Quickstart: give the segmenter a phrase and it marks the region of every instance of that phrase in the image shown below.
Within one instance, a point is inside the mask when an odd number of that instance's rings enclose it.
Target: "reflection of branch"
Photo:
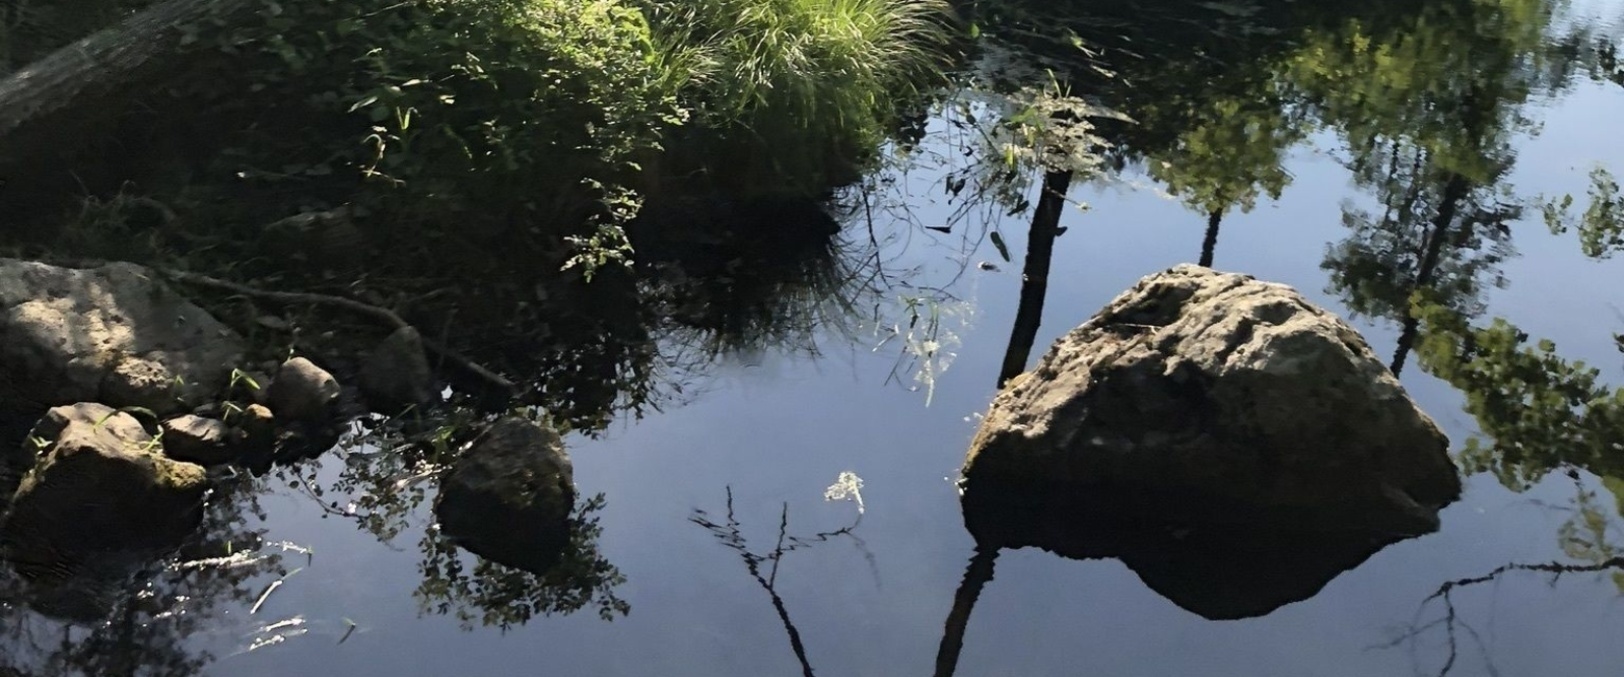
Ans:
[[[390,310],[344,297],[324,294],[267,291],[194,273],[172,270],[160,270],[162,274],[180,283],[211,288],[285,304],[301,303],[339,308],[380,321],[394,329],[410,327],[409,323]],[[493,385],[508,393],[516,393],[518,388],[513,382],[419,332],[423,346],[428,350],[488,384]]]
[[[984,587],[993,577],[998,550],[992,547],[978,547],[971,560],[961,584],[955,594],[953,606],[947,618],[936,661],[935,677],[950,677],[955,673],[969,619],[974,606]]]
[[[1464,629],[1471,637],[1488,663],[1487,646],[1475,628],[1458,618],[1452,595],[1457,589],[1493,582],[1506,573],[1520,571],[1550,573],[1552,585],[1563,575],[1577,573],[1595,573],[1611,570],[1624,570],[1624,556],[1614,556],[1599,562],[1586,564],[1556,562],[1536,563],[1506,563],[1482,575],[1447,581],[1421,602],[1422,608],[1436,599],[1444,605],[1444,616],[1440,619],[1415,627],[1396,639],[1374,648],[1389,648],[1407,642],[1413,642],[1430,629],[1442,626],[1446,634],[1447,657],[1437,676],[1444,677],[1452,671],[1458,659],[1457,628]],[[1499,674],[1492,664],[1488,664],[1486,670],[1491,676]]]
[[[768,554],[760,555],[750,551],[746,537],[742,534],[741,525],[735,515],[733,496],[730,485],[727,489],[727,512],[725,524],[719,524],[710,520],[703,510],[695,510],[690,521],[708,530],[727,547],[739,553],[749,574],[769,595],[772,605],[784,627],[794,653],[801,666],[804,677],[813,677],[814,673],[809,661],[800,633],[790,617],[785,603],[776,590],[776,579],[780,564],[785,554],[842,536],[850,537],[858,546],[872,566],[872,556],[861,541],[852,532],[861,523],[862,513],[848,526],[832,531],[819,533],[806,539],[788,535],[787,503],[783,505],[775,548]],[[771,562],[765,576],[761,571],[762,562]]]

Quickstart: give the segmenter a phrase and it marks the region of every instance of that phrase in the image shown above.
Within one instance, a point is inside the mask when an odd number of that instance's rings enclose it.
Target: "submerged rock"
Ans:
[[[208,399],[225,386],[231,370],[242,360],[242,339],[209,314],[168,288],[151,270],[129,263],[110,263],[92,268],[65,268],[34,262],[0,258],[0,410],[42,411],[48,407],[97,400],[116,407],[139,406],[164,414],[182,410]]]
[[[106,554],[159,551],[175,547],[199,524],[208,483],[203,467],[169,459],[135,418],[101,404],[78,404],[54,408],[37,425],[31,437],[46,442],[37,464],[25,475],[8,511],[0,520],[0,543],[7,557],[22,567],[55,567]]]
[[[335,413],[342,390],[336,379],[329,373],[303,357],[295,357],[282,364],[268,390],[269,406],[278,419],[288,421],[325,422]]]
[[[570,540],[569,520],[575,501],[572,466],[557,432],[520,418],[510,417],[497,420],[478,438],[442,479],[435,509],[441,532],[460,546],[491,561],[535,573],[543,573],[556,563]]]
[[[360,386],[370,405],[385,408],[401,408],[429,403],[437,398],[434,375],[427,358],[422,339],[417,330],[411,327],[402,327],[389,335],[362,361],[359,377]]]
[[[1120,557],[1154,588],[1191,610],[1213,618],[1256,615],[1311,594],[1388,543],[1437,530],[1439,509],[1458,498],[1462,483],[1447,453],[1447,439],[1415,404],[1355,330],[1288,287],[1192,266],[1181,266],[1146,278],[1055,344],[1032,371],[1017,378],[996,398],[971,446],[962,478],[966,524],[980,544],[998,547],[1040,546],[1070,557]]]

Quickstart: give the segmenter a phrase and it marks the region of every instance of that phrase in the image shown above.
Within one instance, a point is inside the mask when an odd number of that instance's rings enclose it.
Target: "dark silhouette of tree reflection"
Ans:
[[[279,547],[266,543],[264,530],[244,527],[248,517],[261,516],[257,488],[244,483],[219,494],[208,506],[203,526],[175,557],[142,566],[137,570],[63,571],[54,579],[21,575],[0,564],[0,674],[39,676],[80,675],[87,677],[184,677],[202,673],[217,657],[193,640],[228,626],[226,615],[248,609],[261,596],[264,580],[287,574]]]
[[[454,615],[468,630],[476,623],[505,630],[524,624],[536,616],[568,615],[590,606],[595,608],[601,619],[609,621],[629,613],[630,605],[616,596],[613,589],[627,579],[598,552],[596,544],[602,530],[594,514],[603,508],[606,501],[601,493],[580,503],[571,519],[571,540],[557,564],[543,572],[530,572],[502,565],[466,554],[437,532],[427,533],[420,544],[424,557],[418,568],[424,577],[414,594],[425,611],[441,615]],[[476,560],[471,567],[466,563],[470,557]]]
[[[419,524],[418,517],[431,520],[426,504],[438,480],[462,446],[474,437],[484,417],[463,409],[424,417],[407,416],[374,425],[370,432],[348,437],[333,454],[342,465],[335,479],[324,481],[317,464],[279,468],[278,475],[321,507],[324,517],[348,520],[386,545],[394,542],[409,529],[421,527],[424,531],[418,542],[420,583],[414,593],[424,613],[455,616],[467,631],[479,625],[509,630],[538,617],[569,614],[591,607],[606,621],[629,613],[630,606],[613,592],[626,578],[600,554],[597,544],[602,532],[597,515],[607,504],[602,494],[579,500],[569,521],[571,538],[556,564],[544,571],[528,571],[504,566],[462,551],[431,524]]]
[[[788,534],[788,503],[783,505],[778,523],[777,538],[773,549],[763,554],[752,551],[742,530],[743,525],[736,515],[731,487],[727,487],[726,514],[723,522],[715,522],[705,510],[695,509],[690,517],[691,522],[711,532],[721,544],[739,554],[749,575],[768,595],[772,606],[784,628],[793,652],[799,663],[804,677],[812,677],[814,671],[800,632],[790,616],[787,604],[779,594],[776,587],[780,565],[787,554],[841,537],[849,538],[873,565],[873,558],[860,538],[853,533],[861,523],[863,513],[861,509],[851,524],[836,530],[818,533],[808,537],[799,537]]]
[[[1490,472],[1511,490],[1522,492],[1558,470],[1574,482],[1575,494],[1570,516],[1558,530],[1557,541],[1569,561],[1511,562],[1479,575],[1446,581],[1422,602],[1417,617],[1435,606],[1442,608],[1438,618],[1424,623],[1418,620],[1409,631],[1386,646],[1413,645],[1431,633],[1444,635],[1445,656],[1437,674],[1446,676],[1456,669],[1465,641],[1477,647],[1492,673],[1486,647],[1471,623],[1457,611],[1454,596],[1468,588],[1497,582],[1514,575],[1545,574],[1547,583],[1554,584],[1567,575],[1611,573],[1614,585],[1624,591],[1624,550],[1615,539],[1619,515],[1624,512],[1624,390],[1602,382],[1600,369],[1561,356],[1552,340],[1536,340],[1503,317],[1479,327],[1455,309],[1422,303],[1417,306],[1421,338],[1417,350],[1421,368],[1451,384],[1466,396],[1466,410],[1476,419],[1480,433],[1466,440],[1459,457],[1467,472]],[[1582,471],[1598,477],[1601,490],[1612,494],[1611,506],[1584,478]]]

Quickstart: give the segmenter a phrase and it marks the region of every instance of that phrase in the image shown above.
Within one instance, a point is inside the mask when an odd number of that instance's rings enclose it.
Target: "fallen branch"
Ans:
[[[1483,575],[1459,579],[1443,583],[1436,591],[1424,600],[1423,604],[1432,600],[1442,598],[1456,588],[1489,582],[1510,571],[1529,571],[1551,573],[1555,577],[1572,573],[1595,573],[1616,569],[1624,569],[1624,555],[1589,564],[1579,564],[1555,562],[1539,563],[1507,563]]]
[[[1447,677],[1456,667],[1459,656],[1459,645],[1456,632],[1457,627],[1465,629],[1482,654],[1486,672],[1493,677],[1499,672],[1490,661],[1486,644],[1475,628],[1459,618],[1452,595],[1457,589],[1493,582],[1506,573],[1517,571],[1551,573],[1553,583],[1564,574],[1583,573],[1597,573],[1610,570],[1624,570],[1624,556],[1616,556],[1597,562],[1584,564],[1556,562],[1534,563],[1507,563],[1481,575],[1446,581],[1420,603],[1422,608],[1417,611],[1418,618],[1427,605],[1437,599],[1444,607],[1443,617],[1424,625],[1414,626],[1400,637],[1372,648],[1390,648],[1406,643],[1414,643],[1428,630],[1441,627],[1445,630],[1446,646],[1445,662],[1437,673],[1437,677]]]
[[[281,292],[264,290],[199,274],[167,269],[158,269],[160,273],[178,283],[226,291],[245,296],[285,304],[307,304],[343,309],[387,325],[392,329],[408,328],[413,326],[388,309],[339,296],[305,292]],[[429,338],[419,331],[425,349],[489,384],[502,389],[512,396],[517,396],[520,388],[510,380],[461,355],[447,346]]]

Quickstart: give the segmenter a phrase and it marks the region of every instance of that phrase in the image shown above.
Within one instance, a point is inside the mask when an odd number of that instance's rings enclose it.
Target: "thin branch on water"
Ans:
[[[788,553],[842,536],[848,536],[856,543],[872,567],[873,557],[864,543],[851,532],[861,523],[861,512],[851,525],[832,531],[819,533],[805,539],[789,535],[787,502],[781,509],[777,538],[774,549],[765,555],[749,551],[748,539],[742,533],[742,524],[736,516],[733,493],[730,486],[726,490],[726,521],[720,524],[710,519],[705,511],[696,509],[690,517],[690,521],[708,530],[728,548],[738,552],[748,572],[760,587],[768,593],[771,603],[785,630],[804,677],[813,677],[814,673],[800,633],[790,616],[785,602],[776,590],[776,581],[783,558]],[[764,575],[761,565],[764,562],[772,563]]]
[[[160,273],[176,282],[224,291],[283,304],[308,304],[342,309],[380,322],[395,330],[413,326],[389,309],[334,295],[304,292],[280,292],[264,290],[203,275],[170,269],[159,269]],[[419,331],[424,348],[475,377],[510,394],[517,394],[520,388],[513,382],[466,357]]]
[[[1444,605],[1443,617],[1423,625],[1416,625],[1395,639],[1370,648],[1390,648],[1407,643],[1412,645],[1429,630],[1439,627],[1444,628],[1447,651],[1444,664],[1436,675],[1446,677],[1453,672],[1458,662],[1460,649],[1457,630],[1464,629],[1478,649],[1488,675],[1497,677],[1499,672],[1490,659],[1487,644],[1477,630],[1459,617],[1452,594],[1463,588],[1494,582],[1510,572],[1537,572],[1551,574],[1550,584],[1555,585],[1564,574],[1597,573],[1613,570],[1624,570],[1624,556],[1615,556],[1598,562],[1584,564],[1559,562],[1529,563],[1507,563],[1481,575],[1446,581],[1421,602],[1418,617],[1428,604],[1437,601]]]

